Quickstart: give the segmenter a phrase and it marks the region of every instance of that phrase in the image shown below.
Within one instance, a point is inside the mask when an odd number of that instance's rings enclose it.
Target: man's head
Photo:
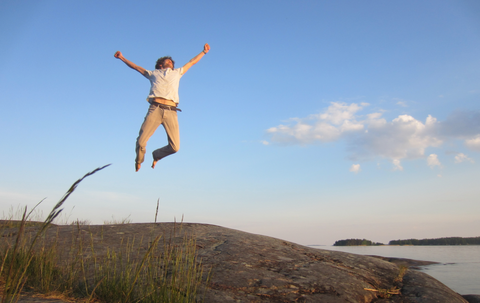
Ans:
[[[159,69],[168,68],[174,69],[174,65],[175,63],[170,56],[164,56],[166,57],[159,58],[156,63],[155,68],[155,69]]]

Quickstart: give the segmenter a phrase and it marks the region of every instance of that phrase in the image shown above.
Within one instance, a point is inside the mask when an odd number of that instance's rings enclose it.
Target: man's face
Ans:
[[[163,67],[164,69],[169,68],[173,69],[173,64],[172,60],[168,59],[165,59],[163,63]]]

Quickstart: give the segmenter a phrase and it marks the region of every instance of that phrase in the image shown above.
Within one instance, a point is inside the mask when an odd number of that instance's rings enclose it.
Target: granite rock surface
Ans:
[[[72,233],[92,241],[97,257],[129,239],[152,238],[158,235],[180,244],[186,235],[196,239],[197,252],[204,266],[211,271],[207,291],[198,298],[208,303],[251,302],[322,302],[326,303],[347,302],[358,303],[381,302],[428,303],[432,302],[463,303],[469,302],[437,280],[424,273],[410,269],[404,271],[394,263],[373,257],[307,247],[279,239],[244,232],[213,225],[188,223],[140,223],[136,224],[69,226],[52,226],[47,233],[49,237],[72,238]],[[4,230],[3,240],[12,240],[15,234],[14,230]],[[26,232],[34,232],[37,227],[29,227]],[[19,302],[31,302],[25,297]],[[144,245],[141,249],[148,250],[148,245]]]

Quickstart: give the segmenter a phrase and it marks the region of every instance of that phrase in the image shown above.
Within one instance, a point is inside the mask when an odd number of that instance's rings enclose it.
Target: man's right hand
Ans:
[[[117,51],[114,55],[115,58],[119,59],[125,63],[126,65],[142,74],[143,75],[145,76],[146,75],[146,71],[143,67],[139,66],[128,60],[124,57],[120,51]]]

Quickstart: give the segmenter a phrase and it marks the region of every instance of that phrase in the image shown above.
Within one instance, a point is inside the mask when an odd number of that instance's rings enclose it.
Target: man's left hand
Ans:
[[[204,46],[204,50],[203,51],[204,53],[208,53],[210,49],[210,47],[208,43],[207,42]]]

